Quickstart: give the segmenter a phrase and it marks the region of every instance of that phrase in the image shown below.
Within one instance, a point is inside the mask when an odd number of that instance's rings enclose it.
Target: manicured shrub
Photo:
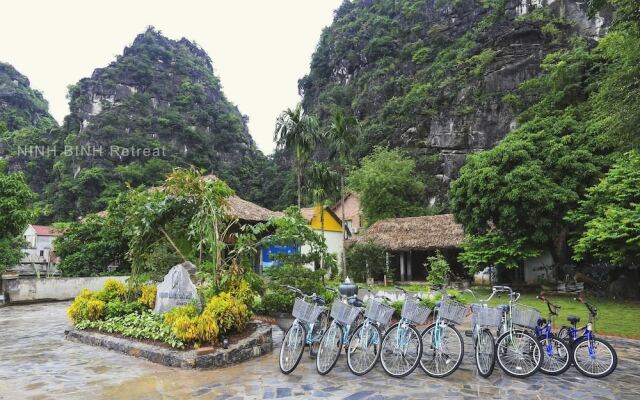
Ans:
[[[94,294],[97,298],[105,302],[108,302],[116,299],[125,300],[126,296],[128,292],[128,287],[122,282],[118,280],[110,278],[111,279],[107,279],[102,289]]]
[[[104,316],[106,320],[107,319],[115,317],[123,316],[134,313],[140,313],[147,310],[147,309],[144,305],[137,301],[133,302],[127,302],[117,299],[107,302],[106,304]]]
[[[93,321],[100,319],[103,317],[106,305],[104,301],[96,298],[94,293],[87,289],[83,289],[79,295],[74,300],[74,301],[68,309],[67,314],[74,324],[74,325],[84,320]]]
[[[157,286],[153,285],[146,285],[141,288],[141,294],[139,302],[144,305],[150,309],[154,309],[157,293]]]

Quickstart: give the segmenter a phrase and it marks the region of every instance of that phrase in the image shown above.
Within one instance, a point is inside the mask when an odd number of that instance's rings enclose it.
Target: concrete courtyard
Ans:
[[[422,399],[434,396],[446,398],[577,399],[637,399],[640,395],[640,341],[616,339],[611,340],[619,355],[618,369],[610,376],[601,380],[593,380],[582,376],[573,368],[560,377],[550,377],[539,374],[525,380],[510,378],[497,369],[489,379],[480,378],[475,371],[469,341],[465,346],[467,353],[460,369],[447,378],[439,380],[427,377],[419,368],[407,378],[399,380],[388,377],[379,366],[366,376],[358,377],[351,374],[346,366],[346,359],[342,355],[336,368],[327,376],[319,376],[312,361],[306,353],[297,370],[288,377],[280,373],[277,363],[278,348],[270,355],[240,365],[218,370],[185,370],[165,367],[101,348],[65,341],[63,333],[69,323],[65,313],[68,302],[0,307],[0,399],[183,399],[187,398],[210,399],[334,398],[339,399]]]

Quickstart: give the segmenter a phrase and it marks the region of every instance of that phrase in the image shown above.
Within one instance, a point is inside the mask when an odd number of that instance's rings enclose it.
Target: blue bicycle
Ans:
[[[548,318],[539,318],[538,325],[534,328],[535,334],[542,346],[544,353],[543,363],[540,368],[541,372],[548,375],[559,375],[565,372],[571,366],[571,357],[569,348],[565,342],[552,333],[552,324],[553,320],[559,313],[561,307],[552,303],[541,293],[537,298],[546,303],[548,310]]]
[[[589,322],[583,327],[577,329],[577,324],[581,319],[576,316],[570,316],[566,319],[571,323],[571,327],[565,326],[558,332],[558,337],[568,341],[571,346],[571,358],[577,370],[586,376],[594,378],[602,378],[607,376],[613,372],[617,366],[617,354],[613,347],[605,340],[600,338],[596,338],[594,331],[598,311],[597,307],[585,301],[582,297],[574,299],[584,305],[589,311]],[[578,337],[578,331],[583,331],[582,335]]]
[[[348,343],[347,348],[347,361],[349,368],[353,374],[360,376],[364,375],[373,369],[379,357],[382,338],[382,334],[386,329],[395,309],[383,302],[391,302],[391,299],[383,295],[375,295],[372,291],[368,289],[371,298],[368,304],[364,322],[355,330]]]
[[[316,294],[306,295],[301,291],[293,286],[285,285],[284,287],[296,294],[298,296],[295,300],[292,314],[296,318],[284,337],[279,358],[279,365],[282,373],[287,374],[293,372],[298,365],[303,354],[305,345],[309,345],[311,354],[314,355],[313,347],[317,345],[321,340],[328,324],[328,317],[327,310],[324,299]]]
[[[335,292],[340,295],[340,299],[333,302],[331,309],[331,316],[333,320],[326,332],[322,337],[320,343],[316,360],[316,366],[317,372],[321,375],[326,375],[334,368],[340,355],[342,349],[349,341],[350,333],[353,332],[351,328],[360,325],[364,312],[364,303],[355,296],[348,297],[341,294],[336,290],[331,288],[326,288]]]
[[[429,308],[420,305],[420,297],[416,294],[410,295],[407,291],[400,287],[395,287],[405,293],[405,300],[402,311],[400,321],[389,328],[385,334],[381,345],[380,358],[381,364],[384,370],[391,376],[400,378],[408,375],[413,372],[420,362],[422,354],[422,342],[420,334],[415,326],[424,324],[431,312]]]
[[[437,378],[441,378],[451,375],[460,365],[464,355],[464,344],[462,336],[455,326],[461,324],[467,312],[468,308],[447,295],[443,290],[441,302],[436,303],[436,315],[435,322],[426,328],[421,334],[423,346],[423,350],[420,362],[420,366],[427,375]]]

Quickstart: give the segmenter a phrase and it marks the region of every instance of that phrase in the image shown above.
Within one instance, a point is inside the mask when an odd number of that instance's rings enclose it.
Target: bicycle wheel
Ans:
[[[569,344],[571,343],[570,328],[566,326],[563,326],[558,332],[556,336],[558,339],[562,340],[566,343]]]
[[[519,378],[525,378],[531,376],[540,369],[543,361],[543,352],[540,343],[529,333],[522,331],[508,331],[501,335],[496,342],[496,356],[498,364],[504,372],[511,376]]]
[[[617,354],[613,347],[608,342],[603,339],[596,338],[589,340],[586,338],[581,338],[575,342],[572,350],[573,360],[576,369],[584,375],[593,378],[601,378],[606,376],[613,372],[617,366]]]
[[[336,364],[341,352],[343,336],[343,328],[337,323],[333,322],[322,338],[316,358],[316,368],[319,374],[325,375],[331,371]]]
[[[288,330],[284,337],[279,357],[279,364],[281,372],[285,374],[291,373],[297,366],[303,354],[306,336],[306,329],[297,319]]]
[[[349,340],[352,338],[357,328],[361,326],[364,322],[365,318],[363,313],[361,312],[351,325],[349,326],[348,339]],[[345,347],[345,355],[349,354],[348,353],[348,347]]]
[[[351,337],[347,347],[347,356],[348,366],[352,373],[358,376],[362,376],[373,369],[378,359],[381,342],[381,335],[377,326],[370,322],[359,326]]]
[[[420,335],[416,328],[407,324],[400,325],[396,324],[389,328],[385,334],[382,343],[380,351],[380,359],[383,369],[390,375],[398,378],[405,377],[415,370],[420,361],[422,350],[422,342],[420,339]]]
[[[475,359],[477,370],[481,376],[487,378],[492,374],[495,366],[495,344],[493,336],[489,329],[481,329],[475,341]]]
[[[420,365],[424,372],[431,377],[442,378],[447,376],[454,372],[461,364],[464,353],[464,343],[461,335],[457,329],[451,325],[441,323],[438,325],[435,323],[426,328],[422,333],[423,353],[420,361]]]
[[[544,353],[543,362],[541,366],[540,371],[545,374],[555,376],[563,373],[571,366],[571,354],[569,350],[569,346],[563,341],[554,336],[548,338],[545,336],[541,336],[537,339],[540,341]]]
[[[327,311],[321,313],[315,323],[314,323],[311,335],[310,353],[310,357],[314,358],[317,354],[321,339],[327,329],[329,325],[329,319]]]

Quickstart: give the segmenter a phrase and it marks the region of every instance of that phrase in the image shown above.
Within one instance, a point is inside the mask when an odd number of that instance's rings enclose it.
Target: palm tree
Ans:
[[[332,199],[334,199],[337,191],[337,175],[335,171],[330,169],[324,164],[317,162],[313,162],[309,165],[308,172],[309,188],[314,207],[319,208],[320,212],[321,233],[324,238],[325,236],[324,206]],[[321,269],[324,269],[324,260],[321,259]]]
[[[307,115],[304,112],[300,103],[293,110],[289,108],[281,113],[276,122],[276,126],[274,134],[274,140],[279,148],[283,148],[292,151],[295,159],[295,166],[297,177],[297,185],[298,207],[301,208],[302,186],[302,177],[305,164],[309,158],[318,142],[318,122],[313,116]]]
[[[327,141],[332,151],[332,157],[337,163],[337,170],[340,177],[340,196],[342,207],[342,213],[341,217],[343,238],[346,238],[344,206],[345,197],[344,194],[344,180],[346,169],[350,159],[351,153],[359,135],[359,125],[357,120],[352,116],[345,114],[341,109],[337,109],[334,116],[330,129],[326,134]],[[343,251],[342,260],[345,276],[346,274],[346,259]]]

